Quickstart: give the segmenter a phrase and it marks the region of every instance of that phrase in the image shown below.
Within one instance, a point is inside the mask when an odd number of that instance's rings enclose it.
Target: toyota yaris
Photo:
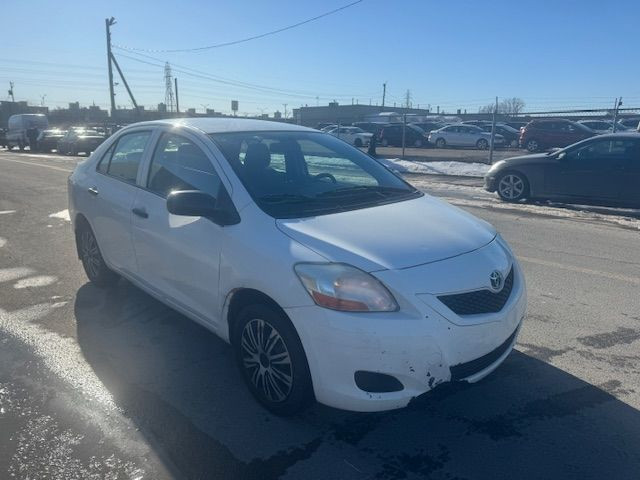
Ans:
[[[512,350],[525,313],[526,297],[523,274],[509,247],[490,225],[457,208],[421,192],[359,150],[330,135],[303,127],[264,121],[201,118],[149,122],[131,125],[105,141],[69,178],[69,201],[78,254],[91,282],[106,287],[123,276],[153,296],[211,330],[231,344],[246,384],[258,401],[274,413],[284,415],[297,412],[314,400],[334,407],[358,411],[375,411],[399,408],[445,381],[478,381],[497,368]]]

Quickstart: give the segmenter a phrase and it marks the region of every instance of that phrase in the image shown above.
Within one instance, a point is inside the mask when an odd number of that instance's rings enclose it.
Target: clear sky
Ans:
[[[380,103],[383,82],[387,81],[387,105],[404,102],[405,91],[410,90],[413,105],[437,107],[452,113],[457,107],[474,111],[498,97],[523,97],[529,111],[555,108],[610,107],[617,96],[623,96],[625,106],[640,106],[640,63],[638,59],[640,4],[637,0],[555,0],[538,0],[534,2],[453,0],[366,0],[354,6],[319,20],[279,34],[238,45],[192,53],[145,53],[161,61],[114,49],[139,104],[151,107],[164,100],[163,61],[169,61],[178,72],[181,108],[211,108],[228,113],[232,98],[240,101],[240,114],[269,113],[306,104],[324,104],[334,99],[342,103]],[[108,107],[104,18],[114,16],[118,23],[112,28],[113,44],[155,50],[197,47],[244,38],[295,23],[346,4],[350,0],[303,1],[299,0],[171,1],[159,0],[59,1],[5,1],[0,38],[0,99],[5,99],[10,80],[15,82],[15,98],[39,105],[43,94],[46,106],[63,106],[72,101]],[[118,105],[130,105],[126,92],[121,84],[116,87]],[[251,88],[239,87],[238,82],[251,83]],[[155,64],[137,62],[123,55]]]

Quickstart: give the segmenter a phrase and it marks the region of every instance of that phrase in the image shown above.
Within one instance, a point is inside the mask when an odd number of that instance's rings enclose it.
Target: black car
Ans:
[[[7,146],[6,130],[1,128],[0,129],[0,146],[6,148]]]
[[[510,146],[517,147],[518,145],[520,133],[519,131],[505,124],[496,124],[495,133],[503,136],[505,140],[504,141],[504,146],[506,147]],[[492,129],[492,124],[488,124],[480,125],[483,130],[490,133]]]
[[[77,155],[81,153],[89,154],[93,151],[106,139],[106,135],[95,130],[72,128],[58,141],[57,148],[58,153],[66,155]]]
[[[520,129],[527,125],[530,122],[526,121],[507,121],[509,122],[504,122],[504,124],[519,131],[520,131]]]
[[[36,150],[40,152],[50,152],[53,150],[58,148],[58,143],[68,132],[64,130],[53,129],[48,130],[43,130],[39,135],[36,142]]]
[[[403,124],[390,124],[383,127],[378,134],[378,143],[383,146],[397,146],[401,147],[403,142]],[[405,125],[405,147],[423,147],[428,145],[428,135],[420,128],[410,124]]]
[[[619,123],[623,125],[624,127],[635,130],[640,131],[640,118],[636,117],[632,118],[626,118],[619,120]]]
[[[636,133],[602,134],[553,152],[516,157],[500,161],[494,164],[485,176],[485,189],[491,192],[497,192],[501,199],[512,202],[528,199],[545,199],[587,204],[594,204],[640,208],[640,134]]]

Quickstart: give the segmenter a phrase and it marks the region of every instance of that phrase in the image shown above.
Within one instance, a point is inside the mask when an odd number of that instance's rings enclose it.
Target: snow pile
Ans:
[[[439,175],[453,175],[475,177],[483,177],[489,169],[490,165],[479,163],[471,163],[451,161],[418,162],[399,159],[390,159],[378,158],[379,161],[389,168],[400,173],[424,174]]]

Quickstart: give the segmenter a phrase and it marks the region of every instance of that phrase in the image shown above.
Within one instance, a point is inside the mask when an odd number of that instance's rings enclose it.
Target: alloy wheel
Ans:
[[[242,364],[250,381],[257,391],[261,395],[271,402],[277,403],[285,401],[291,392],[293,385],[293,373],[291,357],[283,338],[273,325],[263,319],[253,319],[246,323],[242,332],[241,341]]]
[[[521,198],[524,192],[525,188],[525,184],[523,179],[519,176],[515,174],[505,174],[500,180],[498,186],[498,190],[501,197],[508,200],[517,200]]]
[[[101,262],[100,254],[98,246],[94,236],[89,230],[84,230],[81,235],[81,254],[83,262],[89,272],[90,277],[94,278],[98,276],[100,272]]]

